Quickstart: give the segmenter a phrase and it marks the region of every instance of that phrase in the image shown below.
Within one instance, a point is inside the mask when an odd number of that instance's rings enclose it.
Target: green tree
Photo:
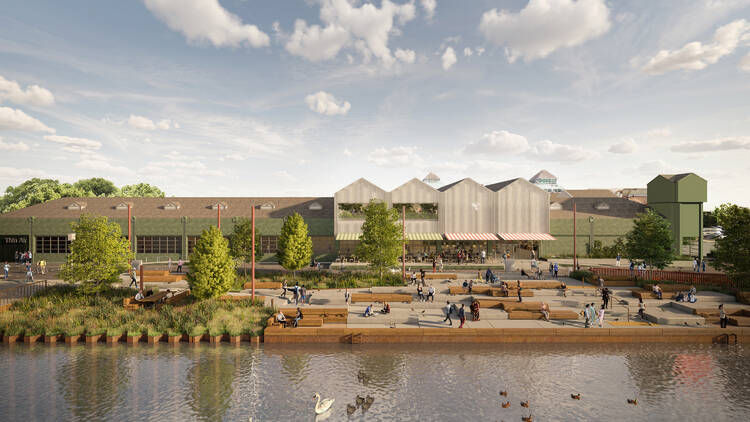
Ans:
[[[120,191],[120,195],[124,197],[165,197],[165,193],[157,187],[150,185],[146,183],[140,183],[133,185],[126,185],[122,187]]]
[[[5,194],[0,200],[0,212],[4,213],[53,200],[65,197],[82,197],[93,196],[92,193],[81,189],[73,185],[65,183],[61,184],[58,180],[33,178],[15,187],[11,186],[7,187]]]
[[[91,178],[89,179],[83,179],[76,182],[73,186],[83,191],[88,192],[97,197],[110,197],[115,196],[119,193],[119,189],[110,181],[103,178]]]
[[[639,214],[634,222],[633,228],[626,236],[626,241],[625,246],[628,257],[631,259],[643,260],[647,265],[661,269],[672,263],[674,254],[671,249],[672,245],[672,239],[670,227],[670,223],[655,211],[647,208],[646,212]]]
[[[723,237],[716,240],[713,255],[715,259],[715,267],[725,271],[734,282],[746,283],[750,276],[750,209],[732,204],[721,204],[714,212],[723,231]]]
[[[119,281],[119,274],[127,270],[129,260],[133,259],[133,254],[129,249],[127,239],[123,237],[121,227],[116,223],[108,223],[106,217],[83,214],[77,222],[71,223],[71,227],[76,236],[70,246],[70,253],[60,271],[60,277],[70,283],[79,283],[82,290],[86,293],[95,293],[110,287],[111,284]]]
[[[192,295],[200,299],[215,297],[221,296],[230,290],[236,279],[236,265],[230,254],[228,243],[216,226],[212,226],[208,230],[204,230],[200,238],[196,243],[194,250],[190,257],[191,270],[187,276]]]
[[[295,271],[301,269],[310,264],[312,257],[312,241],[308,233],[308,226],[300,214],[295,213],[285,218],[278,241],[278,257],[280,263],[285,269]]]
[[[363,210],[365,217],[357,251],[359,258],[369,262],[371,266],[377,270],[381,278],[384,270],[397,264],[403,239],[402,228],[399,222],[399,213],[395,208],[388,209],[384,203],[373,200]]]
[[[241,218],[234,227],[233,232],[230,236],[230,252],[233,258],[241,262],[250,262],[252,255],[252,243],[250,239],[252,236],[252,223],[250,219],[245,218]],[[255,257],[256,261],[260,261],[263,257],[263,253],[261,249],[261,237],[256,228],[255,243]]]

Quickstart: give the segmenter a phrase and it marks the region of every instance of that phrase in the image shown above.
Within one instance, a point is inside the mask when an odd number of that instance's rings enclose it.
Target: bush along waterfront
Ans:
[[[73,337],[77,342],[87,337],[96,337],[97,341],[109,336],[124,341],[125,336],[138,339],[147,336],[161,340],[167,337],[180,337],[225,336],[238,339],[242,336],[256,337],[262,334],[267,320],[274,311],[264,306],[261,300],[253,303],[249,300],[236,301],[215,299],[198,300],[190,295],[183,303],[174,306],[166,305],[156,309],[127,310],[123,308],[123,298],[133,298],[135,290],[122,288],[104,290],[95,295],[81,293],[80,289],[73,286],[54,286],[37,295],[14,303],[8,311],[0,312],[0,331],[5,336],[18,336]]]

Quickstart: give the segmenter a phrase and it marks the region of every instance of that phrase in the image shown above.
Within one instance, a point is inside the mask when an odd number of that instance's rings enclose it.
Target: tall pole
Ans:
[[[251,270],[251,288],[252,290],[251,295],[251,299],[254,300],[255,296],[255,258],[256,252],[255,247],[255,206],[253,206],[252,211],[251,225],[252,227],[252,247]]]
[[[573,208],[573,253],[574,257],[573,258],[573,262],[574,270],[577,270],[577,257],[576,240],[577,236],[576,227],[576,211],[577,211],[575,202],[574,201]]]
[[[402,282],[406,282],[405,263],[405,243],[406,239],[405,234],[405,206],[406,205],[402,206]]]
[[[129,250],[130,252],[132,248],[131,231],[131,205],[129,202],[127,206],[128,214],[128,240]]]
[[[221,228],[221,205],[219,202],[217,205],[217,227],[219,230],[220,232]]]

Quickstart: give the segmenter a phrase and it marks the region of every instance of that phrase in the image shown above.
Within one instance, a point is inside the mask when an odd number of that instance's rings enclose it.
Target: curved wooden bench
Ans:
[[[664,284],[658,283],[658,285],[662,290],[664,292],[682,292],[686,294],[692,286],[684,284]],[[649,290],[649,291],[653,289],[654,284],[644,284],[644,290]],[[606,288],[606,281],[605,286]]]
[[[310,314],[310,316],[322,318],[324,323],[346,323],[348,318],[348,308],[306,308],[308,307],[302,309],[305,320]],[[296,308],[282,308],[281,310],[288,319],[296,317]]]
[[[501,304],[502,309],[506,311],[536,311],[540,310],[542,302],[519,302],[507,302]]]
[[[561,288],[562,283],[558,281],[547,281],[539,280],[537,281],[521,281],[521,287],[524,289],[557,289]],[[515,286],[515,283],[509,283],[510,286]]]
[[[298,323],[298,327],[322,327],[323,323],[323,318],[316,316],[310,316],[304,315],[303,311],[303,318]],[[275,316],[273,316],[268,319],[267,327],[274,327],[283,328],[281,324],[277,321]],[[287,318],[287,323],[286,328],[293,328],[293,323],[294,317],[290,317],[285,314]]]

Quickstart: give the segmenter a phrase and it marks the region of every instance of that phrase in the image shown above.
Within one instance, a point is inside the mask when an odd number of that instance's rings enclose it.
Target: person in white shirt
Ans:
[[[598,312],[598,324],[600,328],[603,327],[604,314],[605,312],[604,305],[602,305]]]
[[[430,285],[428,289],[428,299],[431,301],[429,302],[434,302],[434,295],[435,291],[434,287]]]
[[[279,312],[277,315],[277,321],[282,324],[283,327],[286,327],[287,321],[285,316],[281,310],[279,310]]]
[[[486,252],[487,251],[483,250],[481,252],[481,263],[484,264],[485,262],[486,256]]]
[[[135,296],[135,300],[139,301],[140,300],[144,299],[144,296],[142,290],[139,290]]]
[[[4,277],[7,281],[10,268],[9,264],[6,262],[4,265],[3,270],[4,268]]]

